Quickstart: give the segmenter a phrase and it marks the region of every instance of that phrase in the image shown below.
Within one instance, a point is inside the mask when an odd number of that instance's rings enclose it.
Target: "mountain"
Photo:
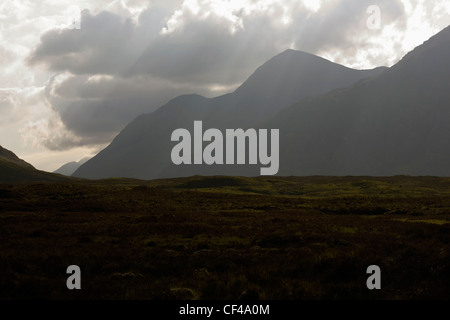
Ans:
[[[304,52],[289,49],[274,57],[260,67],[233,93],[217,99],[217,101],[223,100],[221,112],[216,116],[231,115],[233,123],[241,117],[245,117],[242,126],[248,126],[249,122],[258,123],[273,116],[284,109],[303,99],[320,95],[335,89],[347,87],[363,79],[372,77],[386,70],[386,66],[370,70],[357,70],[333,63],[323,58]]]
[[[65,164],[58,169],[53,172],[61,175],[70,176],[83,164],[89,160],[89,158],[85,158],[77,162],[75,161],[70,162]]]
[[[64,181],[69,178],[58,175],[46,172],[35,169],[32,165],[19,158],[12,152],[0,146],[0,183],[25,182],[50,181]]]
[[[329,92],[339,88],[345,88],[362,80],[376,76],[384,72],[388,68],[378,68],[371,70],[354,70],[302,51],[286,50],[268,61],[260,67],[238,88],[234,92],[214,98],[207,98],[197,95],[185,95],[176,98],[152,113],[139,116],[120,132],[110,145],[78,169],[72,176],[90,178],[127,177],[143,179],[164,178],[199,174],[258,175],[259,169],[254,166],[208,166],[204,165],[188,166],[174,166],[170,157],[172,148],[171,135],[175,129],[184,128],[192,130],[194,120],[202,120],[205,127],[222,129],[229,128],[250,128],[267,121],[296,102]]]
[[[379,176],[402,175],[419,175],[450,176],[450,26],[406,55],[402,60],[385,72],[376,77],[358,83],[348,88],[333,92],[293,105],[262,125],[271,128],[282,128],[280,135],[280,175],[366,175]]]

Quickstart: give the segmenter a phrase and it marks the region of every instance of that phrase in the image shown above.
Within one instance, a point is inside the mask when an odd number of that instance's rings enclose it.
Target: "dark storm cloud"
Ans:
[[[46,96],[47,100],[62,122],[68,133],[60,136],[61,140],[54,137],[45,138],[44,145],[53,150],[62,150],[87,144],[98,144],[108,142],[127,124],[140,114],[149,113],[167,102],[176,96],[198,91],[204,94],[208,92],[188,87],[177,87],[170,83],[157,79],[141,76],[125,79],[119,77],[77,75],[60,80],[56,77],[47,85]]]
[[[270,13],[258,13],[242,18],[242,28],[231,34],[227,28],[227,22],[217,16],[198,21],[193,13],[183,16],[189,22],[172,33],[159,37],[151,43],[130,71],[134,73],[147,73],[177,81],[191,81],[199,84],[216,83],[229,84],[244,80],[253,70],[266,60],[294,43],[297,49],[317,54],[326,50],[340,51],[342,55],[353,55],[367,43],[367,39],[375,34],[367,28],[368,15],[367,8],[374,4],[380,7],[383,26],[395,22],[400,24],[405,20],[403,4],[399,1],[385,0],[380,1],[366,0],[362,1],[342,0],[328,3],[317,14],[312,14],[300,5],[292,5],[288,13],[292,21],[286,25],[282,23],[284,13],[281,6],[274,5]]]
[[[234,84],[244,79],[260,64],[283,48],[287,43],[280,44],[280,38],[269,16],[264,16],[244,19],[245,28],[233,34],[229,31],[229,23],[223,18],[212,15],[207,19],[198,20],[196,15],[188,12],[184,15],[185,25],[171,33],[161,34],[168,12],[164,10],[151,9],[142,13],[137,26],[129,19],[123,19],[115,14],[104,12],[94,16],[87,12],[82,14],[81,30],[53,30],[43,35],[40,44],[32,54],[29,60],[30,65],[42,64],[52,71],[66,71],[76,74],[107,74],[128,77],[138,74],[147,74],[177,82],[186,82],[190,84],[203,85],[211,83],[224,84]],[[260,32],[264,27],[265,33]]]
[[[360,46],[364,46],[366,38],[372,35],[366,25],[368,7],[376,3],[382,11],[382,24],[388,24],[395,20],[402,21],[403,7],[400,1],[385,0],[379,1],[366,0],[360,1],[343,0],[326,3],[322,9],[313,15],[299,4],[288,7],[291,20],[287,25],[281,24],[283,4],[273,4],[270,11],[241,16],[243,26],[234,32],[230,32],[230,22],[212,13],[205,19],[185,9],[182,26],[165,33],[161,33],[171,13],[168,9],[152,8],[144,11],[139,18],[139,24],[134,24],[131,19],[124,19],[112,13],[103,12],[95,16],[85,11],[82,16],[81,30],[53,30],[42,36],[41,43],[32,54],[29,61],[32,65],[43,64],[53,71],[68,71],[75,74],[109,74],[129,77],[136,74],[148,74],[173,81],[201,85],[213,83],[227,85],[243,81],[255,68],[275,54],[294,44],[296,48],[313,53],[317,53],[330,48],[351,53]]]
[[[138,54],[133,42],[135,27],[130,19],[124,20],[113,13],[103,12],[94,17],[88,12],[82,12],[81,29],[77,30],[66,29],[49,31],[41,37],[41,43],[32,54],[29,60],[30,65],[43,64],[53,71],[69,71],[75,74],[116,74],[122,72],[127,66],[127,62],[134,58]]]
[[[281,36],[280,32],[273,20],[266,16],[255,16],[243,18],[243,28],[231,33],[229,24],[224,18],[212,16],[208,19],[197,20],[192,12],[184,17],[188,22],[183,27],[165,35],[159,37],[149,45],[130,71],[130,74],[140,74],[145,73],[179,82],[188,82],[203,85],[214,83],[225,85],[235,84],[244,80],[261,64],[287,46],[288,42],[285,36]]]

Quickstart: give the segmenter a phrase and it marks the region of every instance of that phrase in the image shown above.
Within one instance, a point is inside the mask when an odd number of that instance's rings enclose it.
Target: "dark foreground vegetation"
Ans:
[[[275,178],[194,177],[154,181],[111,180],[66,183],[0,184],[0,299],[297,299],[448,299],[450,295],[450,179],[426,177],[392,177],[388,178],[342,177]],[[68,290],[66,286],[66,267],[74,264],[81,267],[81,290]],[[381,290],[368,290],[366,268],[374,264],[381,267]]]

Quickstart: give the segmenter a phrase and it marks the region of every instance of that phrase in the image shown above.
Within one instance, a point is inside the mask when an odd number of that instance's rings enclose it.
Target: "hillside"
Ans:
[[[47,181],[66,181],[70,179],[70,178],[59,175],[46,172],[35,169],[32,165],[19,158],[12,152],[0,146],[0,183],[26,182]]]

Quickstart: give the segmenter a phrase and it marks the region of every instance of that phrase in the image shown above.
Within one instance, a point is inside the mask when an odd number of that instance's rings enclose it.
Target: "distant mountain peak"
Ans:
[[[90,159],[91,158],[83,158],[83,159],[77,162],[78,161],[73,161],[65,164],[61,166],[61,167],[53,172],[53,173],[62,174],[60,175],[70,176],[82,165]]]
[[[297,62],[301,62],[301,59],[305,59],[303,60],[308,61],[314,60],[317,61],[334,63],[324,58],[304,51],[291,49],[287,49],[274,56],[261,66],[262,67],[265,65],[275,62],[281,61],[285,61],[287,63],[292,62],[293,58],[297,60]]]
[[[381,67],[369,70],[358,70],[347,67],[307,52],[290,49],[287,49],[269,60],[258,68],[254,72],[235,92],[242,100],[249,101],[253,99],[251,103],[246,103],[247,106],[256,106],[260,113],[270,116],[295,103],[303,99],[321,95],[336,89],[345,88],[354,84],[363,79],[371,78],[380,74],[387,68]]]
[[[299,55],[314,57],[321,58],[315,55],[304,51],[292,49],[286,49],[274,57],[274,58],[282,56],[287,56],[289,55],[294,56],[294,55],[301,56]]]

